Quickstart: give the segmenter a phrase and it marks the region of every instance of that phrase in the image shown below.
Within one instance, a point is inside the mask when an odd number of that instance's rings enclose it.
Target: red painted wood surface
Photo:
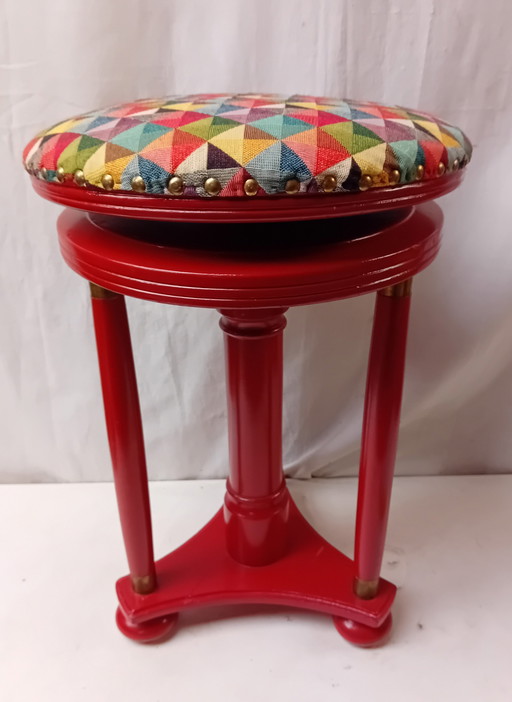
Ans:
[[[125,302],[121,295],[108,299],[92,299],[93,315],[107,429],[120,519],[129,568],[132,578],[155,578],[151,520],[144,446],[139,402]]]
[[[158,617],[146,622],[138,623],[126,616],[119,606],[116,611],[116,623],[120,631],[127,637],[135,641],[142,643],[155,643],[166,639],[173,634],[177,627],[178,621],[178,613],[172,613]]]
[[[364,581],[374,581],[379,577],[384,549],[399,429],[409,312],[411,297],[388,297],[377,293],[367,378],[358,492],[355,545],[355,572],[358,579]]]
[[[335,300],[374,291],[412,277],[431,263],[439,250],[442,213],[437,205],[430,203],[414,210],[408,209],[360,218],[335,219],[320,223],[307,222],[258,226],[169,224],[132,221],[101,217],[93,221],[85,214],[69,210],[62,213],[57,221],[62,255],[74,271],[99,285],[123,294],[165,303],[218,308],[283,307]]]
[[[285,309],[271,310],[222,310],[221,326],[225,335],[230,471],[224,507],[226,526],[226,540],[228,551],[237,562],[259,567],[275,561],[285,553],[288,537],[289,496],[284,480],[282,462],[283,330],[286,324]]]
[[[465,172],[461,170],[434,180],[422,181],[397,187],[371,189],[365,192],[337,194],[278,196],[241,198],[188,198],[129,193],[109,192],[98,189],[79,188],[72,184],[49,183],[37,178],[30,178],[35,190],[43,197],[64,206],[95,213],[109,214],[133,219],[202,222],[275,222],[312,220],[366,214],[416,205],[442,196],[454,190],[461,182]]]
[[[365,424],[365,459],[360,497],[357,565],[324,541],[303,519],[290,499],[284,483],[281,452],[282,354],[283,314],[287,306],[329,301],[373,291],[411,278],[431,262],[439,249],[442,214],[434,204],[368,216],[294,224],[207,225],[145,222],[65,211],[58,225],[62,254],[72,268],[91,282],[122,294],[168,303],[219,308],[225,335],[230,449],[230,474],[224,508],[198,535],[156,564],[157,587],[152,593],[136,594],[128,577],[118,581],[118,626],[127,636],[142,641],[158,639],[175,628],[177,611],[193,606],[248,602],[304,607],[334,615],[337,631],[358,645],[374,645],[387,637],[391,624],[389,613],[396,588],[382,579],[375,597],[366,601],[353,594],[353,577],[377,573],[384,539],[401,391],[405,329],[404,304],[391,297],[378,304],[371,358]],[[100,361],[119,502],[132,576],[152,563],[149,510],[138,404],[125,310],[119,300],[94,301]],[[386,416],[386,401],[392,402],[390,416]]]
[[[365,625],[353,618],[341,617],[334,617],[334,623],[337,630],[346,640],[355,645],[364,648],[371,648],[382,645],[388,641],[391,635],[392,623],[392,615],[390,612],[382,623],[377,628],[371,628]]]
[[[140,595],[134,592],[128,577],[121,578],[116,585],[121,611],[126,619],[136,625],[149,623],[171,612],[177,612],[195,607],[222,604],[262,604],[298,607],[356,621],[370,629],[370,635],[386,620],[396,593],[395,586],[383,579],[377,596],[371,600],[360,600],[353,592],[352,583],[354,572],[353,561],[333,547],[312,529],[290,498],[289,541],[285,556],[264,567],[250,567],[237,563],[227,552],[225,545],[225,526],[222,511],[218,512],[204,528],[178,549],[156,562],[158,589],[147,595]]]

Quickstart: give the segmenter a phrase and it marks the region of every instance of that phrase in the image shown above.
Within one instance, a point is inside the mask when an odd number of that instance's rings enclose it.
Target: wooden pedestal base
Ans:
[[[137,641],[158,641],[173,632],[179,611],[193,607],[245,603],[299,607],[334,616],[337,631],[355,645],[378,645],[388,637],[391,627],[390,609],[397,588],[380,578],[399,425],[412,277],[429,264],[437,253],[442,216],[433,205],[374,216],[323,223],[305,222],[291,228],[265,226],[242,235],[230,228],[170,227],[114,218],[91,218],[67,211],[59,219],[61,249],[69,265],[91,282],[92,304],[105,411],[119,511],[130,574],[118,582],[118,626],[125,635]],[[223,508],[194,538],[155,564],[142,425],[124,294],[166,303],[216,308],[220,313],[225,345],[230,474]],[[283,335],[288,307],[335,300],[373,291],[377,293],[366,394],[353,562],[317,534],[294,506],[285,484],[282,464]]]
[[[289,606],[311,610],[334,616],[337,630],[352,643],[365,646],[378,644],[389,633],[391,622],[389,614],[396,591],[395,586],[381,578],[377,596],[369,600],[360,599],[353,593],[354,563],[322,538],[307,522],[290,499],[289,538],[285,552],[279,560],[264,566],[248,566],[237,563],[229,554],[226,547],[226,529],[222,510],[197,534],[175,551],[156,562],[157,587],[152,593],[141,595],[134,592],[129,575],[121,579],[116,583],[121,612],[117,616],[117,623],[123,634],[137,641],[146,641],[160,638],[173,628],[177,612],[194,607],[228,604],[257,604]]]

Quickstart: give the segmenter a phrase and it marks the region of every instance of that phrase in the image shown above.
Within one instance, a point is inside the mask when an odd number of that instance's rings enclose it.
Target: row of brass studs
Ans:
[[[184,186],[183,179],[178,176],[172,176],[167,183],[167,190],[172,195],[178,196],[183,194]],[[222,187],[218,179],[211,177],[205,180],[204,189],[210,195],[215,196],[220,193]],[[333,192],[337,186],[337,178],[330,174],[325,176],[322,182],[322,191],[327,192]],[[249,178],[244,183],[244,191],[247,196],[255,196],[259,189],[259,184],[255,179]],[[144,180],[139,174],[131,178],[131,187],[134,192],[141,193],[145,192],[146,188]],[[290,195],[298,193],[300,189],[300,182],[295,179],[289,179],[285,186],[285,192]],[[115,182],[112,174],[104,174],[101,179],[102,187],[109,192],[114,189]],[[359,184],[359,190],[365,191],[373,187],[373,178],[369,175],[362,175]],[[83,171],[79,169],[73,173],[73,181],[80,186],[84,186],[86,181]],[[399,170],[395,169],[389,173],[389,185],[399,184],[401,175]],[[417,165],[414,180],[422,180],[425,170],[423,165]],[[58,167],[56,173],[57,180],[62,183],[65,179],[65,172],[62,167]],[[438,176],[442,176],[446,170],[445,163],[439,162],[437,169]],[[460,166],[459,160],[455,159],[452,165],[451,171],[457,171]],[[39,172],[41,178],[47,180],[47,170],[44,166]]]
[[[183,179],[178,176],[172,176],[167,183],[167,190],[172,195],[178,196],[183,194],[184,190],[184,186]],[[204,185],[205,191],[210,195],[215,196],[219,194],[222,188],[221,184],[216,178],[210,177],[205,180]],[[250,178],[245,181],[244,186],[244,191],[247,196],[253,196],[257,194],[259,187],[258,182],[254,179]],[[131,180],[131,187],[133,191],[140,193],[145,192],[146,188],[144,180],[140,175],[136,175]],[[101,178],[101,185],[106,190],[111,192],[114,188],[115,182],[112,174],[104,174]],[[299,192],[300,184],[298,180],[292,179],[286,182],[285,190],[287,194],[294,194]],[[73,172],[73,179],[75,183],[80,186],[86,186],[86,180],[82,169],[78,169]],[[327,176],[324,180],[325,189],[328,193],[336,187],[336,179],[332,176]],[[56,172],[57,180],[62,183],[65,179],[65,172],[63,168],[59,167]],[[48,170],[44,167],[40,169],[39,174],[42,179],[46,180],[48,176]]]
[[[363,175],[360,180],[359,187],[361,191],[365,191],[373,187],[373,178],[369,175]],[[394,185],[399,184],[401,175],[400,171],[395,169],[396,170],[391,171],[389,178],[389,184]],[[424,166],[420,164],[416,169],[413,180],[419,181],[423,179],[425,172]],[[440,176],[444,175],[446,168],[445,164],[439,161],[437,169],[437,175]],[[460,163],[458,159],[455,159],[450,170],[453,172],[457,171],[460,167]]]

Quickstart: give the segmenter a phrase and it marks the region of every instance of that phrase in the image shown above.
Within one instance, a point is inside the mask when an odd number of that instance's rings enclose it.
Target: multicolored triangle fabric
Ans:
[[[204,197],[220,196],[239,197],[303,193],[316,194],[353,192],[381,186],[400,186],[417,180],[438,178],[466,165],[470,160],[472,149],[470,142],[460,129],[426,113],[374,103],[296,95],[288,97],[273,95],[216,95],[206,94],[147,99],[90,112],[56,124],[30,141],[24,152],[25,165],[30,174],[48,181],[74,186],[165,196]]]

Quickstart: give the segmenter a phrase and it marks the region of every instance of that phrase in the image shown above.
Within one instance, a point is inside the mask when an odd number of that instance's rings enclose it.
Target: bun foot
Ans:
[[[161,617],[140,623],[135,623],[128,619],[122,610],[118,607],[116,613],[116,623],[119,630],[127,637],[140,643],[156,643],[167,639],[173,634],[177,624],[178,614],[174,613]]]
[[[365,625],[352,620],[339,617],[333,617],[334,624],[338,632],[348,641],[354,645],[365,648],[377,647],[386,643],[390,637],[392,626],[392,616],[390,613],[382,624],[376,628]]]

